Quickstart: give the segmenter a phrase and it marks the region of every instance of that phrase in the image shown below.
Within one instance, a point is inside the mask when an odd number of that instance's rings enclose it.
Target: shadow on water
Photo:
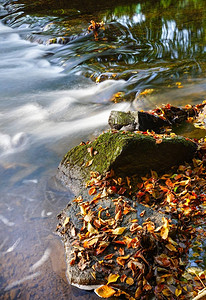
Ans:
[[[0,219],[1,227],[0,236],[1,284],[0,299],[97,299],[94,293],[82,291],[68,285],[65,274],[64,248],[58,237],[54,234],[57,221],[56,216],[66,205],[73,196],[56,182],[53,177],[60,161],[67,150],[83,140],[92,139],[107,127],[107,120],[111,110],[148,109],[164,103],[171,103],[175,105],[196,104],[205,99],[206,81],[206,63],[205,59],[206,45],[206,4],[204,0],[146,1],[88,1],[41,1],[0,1],[0,82]],[[100,32],[97,40],[86,31],[91,19],[105,22],[105,29]],[[198,242],[193,251],[200,252],[201,247],[205,249],[205,245],[198,246]],[[140,95],[146,89],[150,89],[151,93]],[[191,129],[186,128],[186,134],[190,135]],[[201,257],[205,261],[204,250]]]

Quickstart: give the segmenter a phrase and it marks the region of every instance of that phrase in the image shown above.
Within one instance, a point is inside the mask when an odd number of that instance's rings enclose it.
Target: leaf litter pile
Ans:
[[[198,148],[196,156],[191,162],[171,169],[170,173],[159,175],[154,171],[141,178],[135,176],[122,178],[115,176],[113,169],[104,176],[96,172],[91,172],[91,177],[87,183],[88,193],[92,200],[85,200],[81,196],[72,200],[79,208],[78,219],[81,226],[78,230],[70,221],[70,217],[64,216],[63,222],[57,226],[58,232],[65,237],[69,237],[72,242],[72,254],[70,262],[70,268],[74,267],[78,268],[80,272],[88,269],[95,283],[100,285],[95,291],[97,295],[103,298],[117,297],[131,299],[150,299],[155,296],[155,299],[192,299],[205,289],[206,281],[206,271],[197,267],[188,267],[188,254],[193,241],[204,241],[206,234],[205,226],[206,204],[206,139],[200,139],[198,143]],[[144,218],[144,209],[138,216],[136,207],[138,202],[162,214],[161,224],[156,224],[149,218]],[[198,253],[194,253],[196,264],[204,263]],[[146,134],[153,135],[161,143],[161,135],[147,132]],[[103,204],[103,199],[109,199],[108,205]]]

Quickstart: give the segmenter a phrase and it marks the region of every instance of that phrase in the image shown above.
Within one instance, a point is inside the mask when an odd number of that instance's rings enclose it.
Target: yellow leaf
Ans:
[[[162,290],[162,294],[167,297],[171,296],[171,293],[167,287],[166,289],[164,289]]]
[[[199,257],[201,255],[199,253],[195,252],[194,254],[193,252],[193,257]]]
[[[181,296],[182,290],[180,289],[176,289],[175,291],[175,295],[177,298],[180,294]]]
[[[108,277],[107,282],[108,280],[107,284],[108,284],[112,282],[116,282],[117,280],[120,276],[121,275],[115,274],[110,274]]]
[[[68,217],[66,217],[64,221],[63,226],[66,226],[69,222],[70,218]]]
[[[139,94],[141,95],[145,95],[153,93],[154,89],[145,89],[144,91]]]
[[[126,283],[129,285],[133,285],[134,283],[134,282],[133,278],[129,277],[126,279]]]
[[[167,249],[171,250],[169,251],[177,252],[177,250],[172,244],[168,244],[166,245]]]
[[[162,238],[163,239],[167,239],[168,237],[169,229],[164,227],[162,227],[161,230],[160,234]]]
[[[117,227],[116,229],[112,230],[112,234],[116,235],[120,235],[125,231],[126,227]]]
[[[116,291],[114,289],[107,285],[103,285],[94,290],[96,294],[100,297],[104,298],[108,298],[114,295]]]
[[[87,226],[87,228],[88,232],[93,234],[94,233],[98,233],[98,231],[90,224],[92,223],[88,223]]]

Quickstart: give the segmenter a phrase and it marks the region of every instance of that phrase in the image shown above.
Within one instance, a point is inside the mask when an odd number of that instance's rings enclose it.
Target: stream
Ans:
[[[105,0],[103,3],[92,0],[74,1],[32,0],[6,1],[0,0],[0,226],[0,299],[95,299],[99,298],[92,292],[82,291],[68,284],[65,274],[66,269],[63,244],[55,233],[57,222],[57,214],[66,206],[73,196],[55,180],[55,173],[62,158],[67,151],[81,142],[93,139],[103,131],[108,129],[107,121],[111,110],[119,110],[152,109],[159,105],[169,103],[176,105],[197,104],[206,99],[206,4],[204,0],[114,1]],[[101,30],[97,39],[87,30],[91,19],[105,22],[105,28]],[[201,267],[205,268],[206,260],[205,253],[201,253],[204,263]],[[195,133],[185,132],[185,136],[190,136]]]

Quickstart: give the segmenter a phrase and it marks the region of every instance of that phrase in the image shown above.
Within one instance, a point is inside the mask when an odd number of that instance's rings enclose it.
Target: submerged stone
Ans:
[[[57,178],[61,180],[65,186],[70,187],[73,192],[79,193],[89,179],[91,171],[98,172],[103,175],[108,171],[113,169],[116,175],[119,176],[143,175],[152,170],[159,172],[165,172],[173,166],[189,161],[193,158],[197,148],[196,143],[182,137],[176,136],[157,135],[153,136],[140,133],[133,133],[120,131],[118,132],[107,132],[102,134],[94,141],[87,144],[81,144],[71,149],[65,156],[59,166],[57,174]]]

